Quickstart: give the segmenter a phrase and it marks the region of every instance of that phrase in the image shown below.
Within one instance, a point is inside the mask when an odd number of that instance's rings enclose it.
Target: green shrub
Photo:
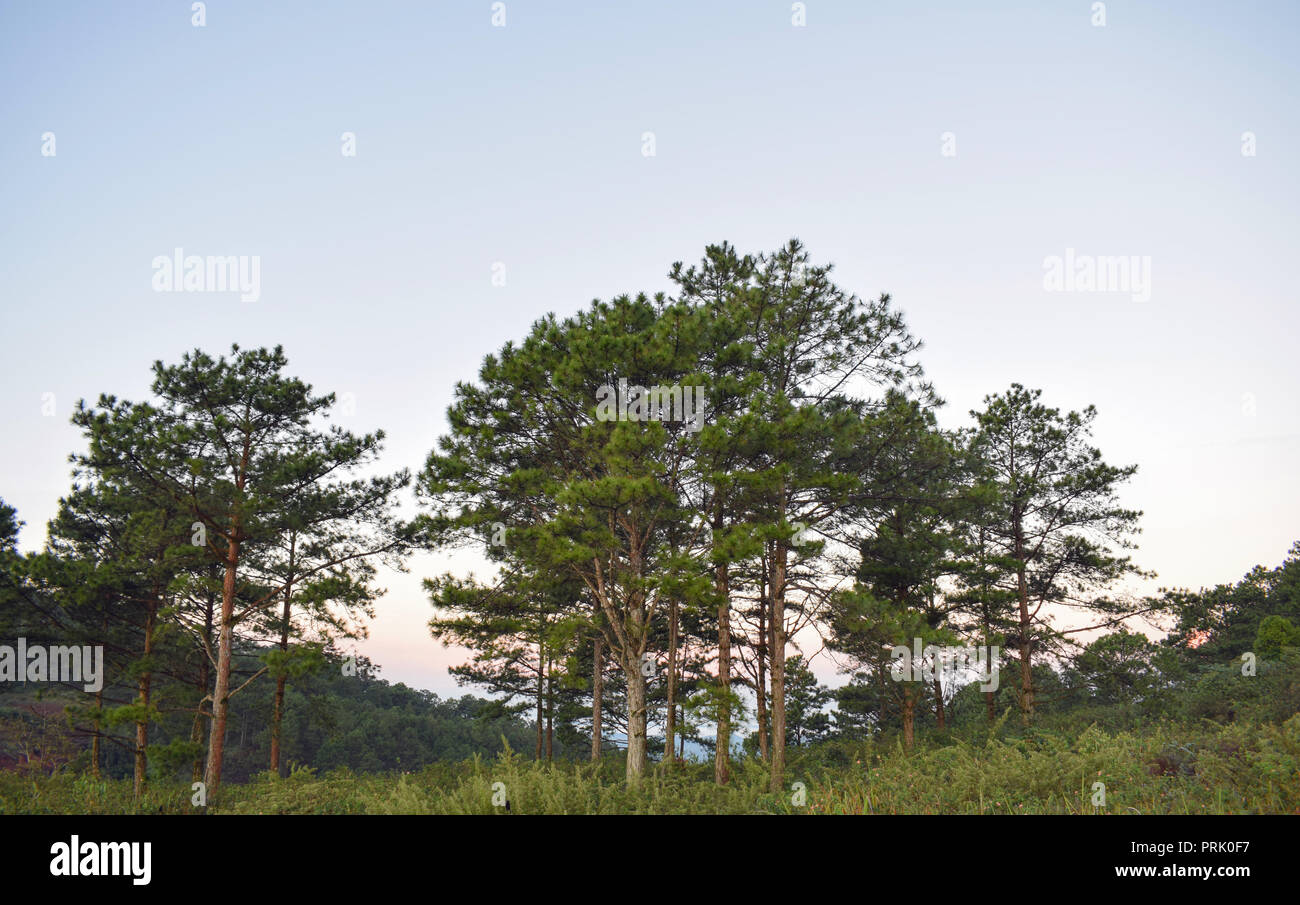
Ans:
[[[712,763],[658,764],[633,787],[624,782],[622,757],[612,755],[597,763],[537,763],[507,749],[495,758],[432,763],[413,773],[355,773],[343,767],[323,773],[297,766],[285,779],[265,771],[246,783],[227,783],[207,811],[214,814],[753,814],[1003,814],[1300,813],[1300,713],[1283,722],[1163,723],[1113,733],[1096,724],[1073,732],[1050,724],[1025,731],[999,723],[990,729],[918,734],[916,752],[906,755],[898,738],[889,735],[863,741],[838,740],[792,751],[785,792],[770,793],[768,766],[754,758],[737,760],[728,786],[715,786]],[[104,780],[68,771],[45,777],[0,772],[0,813],[144,813],[197,814],[189,784],[156,781],[136,803],[129,779]],[[1105,806],[1093,805],[1094,783],[1105,784]],[[804,803],[800,805],[794,783],[804,783]]]

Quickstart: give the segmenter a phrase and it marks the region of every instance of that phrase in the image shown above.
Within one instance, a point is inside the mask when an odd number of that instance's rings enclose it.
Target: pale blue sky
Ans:
[[[507,3],[507,27],[491,27],[491,3],[208,3],[206,27],[193,28],[189,3],[0,2],[0,277],[3,281],[4,382],[0,392],[0,492],[28,523],[21,543],[36,548],[68,478],[66,455],[81,443],[67,419],[77,397],[144,396],[153,359],[176,360],[186,349],[284,344],[295,372],[322,389],[356,394],[355,429],[386,428],[389,467],[418,467],[440,431],[453,384],[544,312],[571,313],[594,297],[668,288],[667,267],[722,239],[757,252],[797,235],[859,295],[890,291],[926,344],[923,363],[949,403],[942,420],[955,427],[985,394],[1020,380],[1060,407],[1099,406],[1098,443],[1111,461],[1142,466],[1124,501],[1146,511],[1140,562],[1170,585],[1231,581],[1255,563],[1276,564],[1300,533],[1300,415],[1295,272],[1298,188],[1297,5],[1289,3],[1108,2],[1106,27],[1091,25],[1091,2],[873,3],[807,0],[807,27],[793,28],[788,2]],[[408,576],[394,576],[366,649],[391,679],[449,692],[448,661],[424,629],[430,610],[417,584],[440,560],[423,556]],[[151,261],[179,246],[196,255],[260,255],[261,298],[151,291]],[[1042,261],[1065,252],[1151,257],[1152,299],[1136,304],[1125,293],[1046,293]],[[344,131],[357,134],[357,157],[340,154]],[[1257,157],[1241,155],[1244,131],[1256,133]],[[57,156],[42,157],[42,133],[55,132]],[[955,133],[956,157],[941,156],[942,133]],[[506,286],[492,286],[492,263],[505,263]],[[641,155],[645,131],[655,133],[656,156]],[[54,393],[55,417],[42,417],[43,393]]]

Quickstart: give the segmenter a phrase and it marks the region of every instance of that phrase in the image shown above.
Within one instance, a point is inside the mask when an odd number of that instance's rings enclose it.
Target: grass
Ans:
[[[714,785],[712,764],[658,764],[635,786],[624,782],[622,760],[612,756],[599,763],[538,764],[506,749],[497,759],[432,764],[409,774],[355,774],[345,769],[322,775],[302,767],[284,779],[266,773],[248,784],[227,784],[208,812],[220,814],[1073,814],[1300,813],[1300,713],[1281,723],[1182,726],[1169,724],[1110,734],[1092,726],[1077,732],[1039,730],[1004,738],[999,731],[959,736],[935,733],[921,738],[914,754],[906,755],[895,737],[861,742],[839,741],[793,751],[784,792],[769,793],[767,766],[754,760],[738,761],[727,787]],[[197,814],[189,783],[155,779],[138,802],[132,800],[130,779],[110,780],[69,773],[31,776],[0,772],[0,813],[144,813]],[[1104,784],[1105,804],[1094,805],[1098,783]]]

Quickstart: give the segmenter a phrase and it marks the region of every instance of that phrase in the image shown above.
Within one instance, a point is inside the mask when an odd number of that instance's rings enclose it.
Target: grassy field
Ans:
[[[267,774],[248,784],[227,784],[207,812],[222,814],[507,814],[500,801],[508,798],[510,814],[722,813],[733,814],[1069,814],[1300,813],[1300,714],[1281,724],[1163,725],[1132,732],[1106,733],[1094,726],[1072,735],[1044,729],[1013,737],[960,738],[935,732],[921,738],[916,752],[907,757],[895,739],[828,743],[794,752],[783,794],[770,794],[765,766],[757,761],[738,761],[731,784],[720,788],[712,782],[712,764],[660,764],[634,788],[623,782],[623,762],[539,764],[510,751],[494,759],[431,764],[410,774],[355,774],[343,769],[322,775],[303,767],[284,779]],[[27,776],[11,771],[0,775],[0,813],[197,813],[189,783],[154,781],[138,804],[132,801],[130,780],[101,780],[82,775]],[[1095,783],[1105,783],[1105,806],[1094,806]]]

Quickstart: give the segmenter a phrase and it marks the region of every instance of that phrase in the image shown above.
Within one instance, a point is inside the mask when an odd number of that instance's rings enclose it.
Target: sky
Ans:
[[[640,2],[268,3],[213,0],[198,14],[189,2],[0,2],[0,368],[0,494],[27,523],[19,544],[36,550],[70,480],[67,456],[84,445],[68,419],[78,398],[147,397],[152,361],[176,362],[186,350],[284,345],[293,374],[353,402],[345,427],[388,432],[384,467],[418,469],[443,430],[454,384],[547,311],[565,315],[618,293],[668,291],[667,269],[723,239],[756,254],[798,236],[841,285],[867,299],[888,291],[925,345],[920,361],[946,403],[940,422],[960,427],[985,396],[1020,381],[1063,410],[1098,406],[1095,439],[1110,463],[1140,465],[1120,499],[1145,513],[1137,563],[1159,574],[1148,586],[1210,586],[1280,561],[1300,533],[1300,366],[1295,272],[1300,133],[1296,3],[1092,2]],[[385,679],[461,694],[445,670],[465,656],[430,639],[420,579],[466,562],[426,553],[392,576],[362,652],[382,665]],[[156,291],[155,258],[184,255],[257,257],[257,299],[236,292]],[[1063,290],[1050,284],[1053,257],[1082,266],[1121,255],[1150,280]]]

